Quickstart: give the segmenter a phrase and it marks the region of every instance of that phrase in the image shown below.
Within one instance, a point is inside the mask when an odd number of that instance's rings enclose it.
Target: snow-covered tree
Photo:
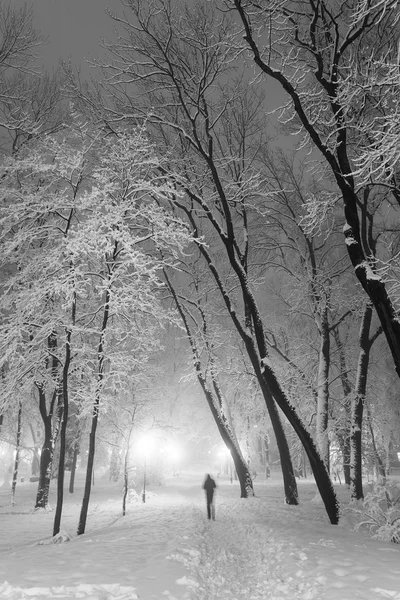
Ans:
[[[329,175],[335,185],[330,204],[340,197],[344,213],[343,224],[344,240],[355,274],[375,308],[391,351],[396,369],[400,377],[400,327],[397,308],[397,259],[390,261],[389,276],[387,270],[387,245],[393,239],[389,232],[398,212],[398,194],[396,180],[397,154],[398,74],[399,9],[397,2],[386,0],[374,2],[356,0],[349,2],[308,1],[295,6],[290,0],[274,0],[257,3],[250,0],[226,0],[224,4],[235,11],[242,25],[240,36],[261,74],[268,80],[275,80],[286,95],[280,111],[280,119],[290,130],[301,134],[301,146],[311,149],[315,167],[320,173]],[[386,211],[387,233],[373,251],[362,224],[377,203]],[[316,198],[314,214],[326,211],[324,198]]]
[[[325,466],[315,447],[312,437],[286,396],[269,359],[263,321],[248,268],[249,246],[248,211],[252,210],[261,192],[260,178],[253,160],[262,141],[260,137],[260,101],[253,102],[245,92],[248,83],[238,74],[234,80],[228,81],[235,57],[232,52],[235,27],[233,20],[222,12],[214,12],[210,4],[205,2],[193,8],[156,0],[148,3],[126,1],[129,11],[122,17],[112,16],[120,23],[122,34],[106,47],[113,60],[103,65],[108,97],[103,113],[111,125],[118,120],[128,123],[142,120],[147,122],[158,144],[168,152],[173,149],[174,165],[179,165],[180,176],[175,179],[175,186],[186,195],[179,205],[199,243],[200,252],[213,277],[225,306],[246,347],[267,405],[278,442],[284,476],[286,501],[298,503],[297,488],[288,447],[278,410],[278,405],[296,430],[307,450],[319,487],[332,522],[337,522],[338,515],[335,495]],[[217,266],[216,254],[222,255],[240,293],[229,294]],[[202,244],[202,236],[209,240],[214,254]],[[82,101],[85,97],[76,89]],[[239,301],[239,310],[233,303]]]
[[[85,127],[46,137],[3,163],[2,214],[1,223],[3,262],[9,272],[2,296],[2,340],[8,392],[2,400],[12,402],[15,386],[28,379],[36,390],[44,423],[48,430],[42,456],[48,455],[47,465],[43,461],[41,491],[45,479],[47,492],[55,440],[61,423],[65,436],[69,393],[77,400],[83,396],[83,385],[88,395],[85,411],[92,415],[91,462],[94,456],[95,427],[101,402],[105,400],[108,390],[122,388],[145,364],[149,353],[157,347],[158,330],[167,317],[159,302],[158,293],[161,288],[158,272],[163,264],[172,264],[176,254],[188,240],[187,230],[163,206],[171,199],[172,187],[160,173],[161,163],[142,130],[100,140],[100,132]],[[58,478],[61,487],[64,456],[61,451]],[[155,258],[157,248],[164,248],[165,263]],[[90,489],[85,489],[84,503],[88,503]],[[55,412],[58,416],[52,427]]]

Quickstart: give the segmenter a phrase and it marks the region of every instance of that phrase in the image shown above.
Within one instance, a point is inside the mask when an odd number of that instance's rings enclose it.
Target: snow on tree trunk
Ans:
[[[290,404],[279,384],[274,373],[265,360],[263,363],[263,375],[273,395],[273,397],[287,418],[297,434],[307,454],[315,479],[320,494],[329,518],[332,524],[337,524],[339,521],[339,506],[333,486],[324,462],[319,454],[311,436],[307,430],[294,409]]]
[[[105,358],[104,351],[104,340],[109,318],[110,310],[110,288],[108,287],[105,292],[104,301],[104,307],[97,356],[97,378],[93,408],[90,434],[89,439],[89,444],[87,465],[84,492],[78,525],[77,534],[80,535],[85,532],[88,509],[89,505],[92,482],[95,451],[96,433],[98,422],[100,399],[104,375],[104,362]],[[113,253],[114,257],[119,243],[115,240]]]
[[[60,444],[59,461],[57,483],[57,501],[53,529],[53,536],[57,535],[60,531],[62,510],[63,506],[65,469],[66,441],[66,436],[68,420],[69,399],[68,394],[68,385],[69,369],[71,361],[71,342],[72,332],[70,328],[66,332],[66,341],[62,380],[62,419],[60,435]],[[75,301],[74,299],[72,310],[72,321],[75,322]]]
[[[54,450],[54,446],[51,434],[49,435],[45,433],[45,440],[42,447],[40,462],[39,479],[35,505],[35,509],[46,508],[48,504],[49,492],[51,477],[52,465]]]
[[[325,306],[320,317],[320,339],[319,358],[317,382],[317,403],[316,426],[316,434],[317,444],[320,455],[324,462],[329,473],[329,447],[328,424],[329,396],[329,380],[330,358],[330,335],[329,331],[327,310]]]
[[[16,445],[14,465],[11,492],[11,505],[15,505],[15,495],[18,475],[20,454],[20,446],[22,430],[22,404],[20,400],[19,404],[17,420],[17,426]]]
[[[369,338],[372,316],[372,303],[367,303],[360,326],[359,343],[360,348],[357,368],[355,389],[351,403],[350,451],[351,451],[350,462],[350,495],[352,500],[358,500],[363,498],[362,471],[362,429],[364,406],[366,391],[370,350],[370,342]]]

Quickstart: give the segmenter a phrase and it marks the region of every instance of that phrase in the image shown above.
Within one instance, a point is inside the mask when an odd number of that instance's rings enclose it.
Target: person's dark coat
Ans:
[[[210,520],[211,517],[215,520],[215,510],[213,502],[214,492],[217,486],[213,478],[208,474],[207,474],[206,478],[203,484],[203,488],[206,492],[207,506],[207,515]]]

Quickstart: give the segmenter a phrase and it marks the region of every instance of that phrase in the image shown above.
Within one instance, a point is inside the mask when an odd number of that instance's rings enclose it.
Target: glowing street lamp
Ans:
[[[220,460],[221,464],[221,470],[223,473],[224,469],[225,464],[226,465],[228,470],[228,472],[230,475],[230,480],[231,484],[233,481],[232,470],[231,457],[231,453],[229,449],[225,446],[223,446],[218,452],[218,456]]]
[[[154,440],[150,435],[146,435],[141,438],[138,446],[139,452],[143,455],[144,459],[143,483],[142,498],[142,502],[145,503],[146,501],[146,480],[147,458],[148,454],[150,453],[154,445]]]

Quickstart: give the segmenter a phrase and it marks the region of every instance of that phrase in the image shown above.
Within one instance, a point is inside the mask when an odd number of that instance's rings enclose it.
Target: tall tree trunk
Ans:
[[[345,484],[350,487],[350,461],[351,457],[350,442],[351,403],[351,397],[352,387],[349,378],[349,371],[347,367],[345,353],[343,344],[340,338],[339,331],[337,327],[332,330],[339,356],[340,372],[340,378],[343,390],[343,402],[342,415],[338,425],[336,425],[336,436],[342,453],[343,461],[343,469]]]
[[[56,356],[57,346],[57,335],[54,331],[47,337],[47,344],[49,352],[49,357],[47,367],[54,383],[54,388],[51,398],[48,411],[47,412],[46,394],[42,383],[36,382],[36,386],[39,396],[39,409],[44,426],[44,440],[40,460],[39,478],[35,509],[46,508],[48,504],[49,493],[52,470],[54,451],[62,416],[62,390],[60,390],[59,373],[59,362]],[[53,419],[56,403],[57,401],[57,409],[53,424]]]
[[[60,425],[61,417],[61,412],[60,407],[61,403],[60,396],[60,390],[58,389],[53,392],[53,397],[48,415],[45,408],[46,404],[45,395],[39,385],[39,393],[41,413],[44,425],[44,440],[40,457],[40,464],[38,488],[36,498],[35,509],[46,508],[48,504],[53,462],[54,451]],[[54,423],[53,422],[53,407],[56,396],[58,399],[58,407]]]
[[[351,455],[350,436],[350,432],[344,431],[345,436],[339,441],[341,449],[343,458],[343,466],[344,480],[346,485],[350,488],[350,471]],[[351,417],[351,413],[349,410],[349,422]]]
[[[244,38],[253,56],[254,61],[261,71],[271,78],[277,81],[290,97],[295,111],[313,144],[321,153],[331,170],[341,194],[343,202],[345,221],[344,231],[345,245],[356,276],[374,306],[390,349],[397,374],[400,378],[400,323],[397,310],[389,296],[386,281],[374,272],[375,266],[362,242],[359,212],[359,201],[349,156],[348,132],[343,116],[343,109],[340,98],[339,75],[329,85],[329,93],[332,112],[332,137],[336,135],[336,147],[335,152],[324,142],[314,122],[310,119],[297,89],[280,68],[276,69],[265,60],[268,52],[264,53],[255,34],[257,27],[253,28],[246,4],[241,0],[232,0],[244,28]],[[329,69],[337,69],[342,50],[339,42],[332,56],[332,63],[325,66]],[[319,68],[314,70],[315,83],[319,83],[326,90],[323,68]],[[371,26],[373,18],[365,17],[365,32]],[[312,48],[312,36],[303,45]],[[357,44],[359,36],[355,35],[352,43]],[[380,16],[375,16],[376,23],[380,23]],[[337,20],[333,26],[340,28]],[[384,4],[381,11],[385,11]]]
[[[77,531],[77,535],[82,535],[85,531],[88,511],[91,489],[92,483],[95,449],[96,433],[98,421],[98,413],[100,401],[100,390],[98,386],[96,392],[95,400],[93,408],[91,427],[89,439],[89,445],[87,465],[84,492],[81,508]]]
[[[65,355],[62,378],[62,421],[60,435],[60,444],[59,461],[57,485],[57,502],[53,527],[53,536],[58,534],[60,530],[64,493],[65,464],[66,444],[66,436],[68,420],[69,399],[68,394],[68,382],[69,370],[71,359],[71,340],[72,332],[69,328],[66,333]],[[75,321],[75,301],[72,308],[73,322]]]
[[[319,358],[317,382],[317,402],[316,425],[316,438],[319,451],[329,473],[329,447],[328,424],[329,394],[329,380],[330,358],[330,336],[328,322],[328,312],[325,306],[320,314],[319,323],[319,331],[320,339]]]
[[[254,495],[253,483],[248,466],[242,455],[241,451],[236,441],[235,437],[221,411],[218,406],[218,401],[216,397],[207,386],[205,379],[199,371],[197,374],[198,379],[222,439],[231,454],[239,480],[241,493],[241,498],[246,498]]]
[[[45,427],[45,438],[42,447],[40,462],[39,479],[35,505],[35,509],[46,508],[48,504],[52,465],[54,450],[53,438],[50,430],[50,433],[47,427]]]
[[[384,484],[386,483],[386,470],[383,462],[377,448],[376,444],[375,437],[372,425],[372,421],[370,412],[367,408],[367,419],[369,431],[370,431],[372,448],[373,448],[374,458],[376,466],[376,469],[378,476],[379,483]]]
[[[97,381],[95,393],[95,398],[93,406],[91,427],[89,439],[89,447],[84,492],[78,525],[77,534],[80,535],[85,532],[91,489],[92,484],[96,437],[96,433],[98,421],[100,400],[104,375],[104,338],[109,318],[110,302],[110,289],[106,290],[104,309],[97,355],[98,359],[98,366]],[[117,250],[115,246],[114,252]]]
[[[11,505],[13,506],[15,503],[15,496],[18,474],[19,466],[20,450],[20,446],[22,430],[22,404],[20,400],[19,402],[17,422],[16,448],[14,464],[11,492]]]
[[[194,367],[198,381],[202,389],[222,439],[231,454],[240,483],[241,493],[241,498],[246,498],[250,495],[254,495],[252,479],[248,467],[228,421],[223,412],[222,395],[212,367],[211,372],[212,382],[215,393],[213,393],[207,384],[206,378],[202,372],[200,358],[195,339],[192,334],[188,320],[183,308],[180,300],[165,269],[164,270],[164,275],[178,311],[183,322],[194,359]],[[208,346],[207,337],[207,325],[205,315],[200,306],[198,307],[202,320],[202,326],[207,348],[210,355],[211,350]],[[208,359],[213,363],[213,359],[211,354]]]
[[[281,427],[282,435],[278,434],[279,424],[276,419],[277,413],[272,407],[275,401],[293,427],[305,449],[322,499],[331,523],[336,525],[339,520],[339,505],[327,469],[316,448],[311,436],[307,430],[279,384],[275,372],[270,364],[262,319],[245,273],[232,255],[232,251],[228,247],[228,252],[232,266],[235,270],[241,284],[245,305],[249,306],[252,316],[255,336],[257,341],[257,349],[254,343],[253,338],[242,325],[230,297],[223,284],[216,268],[204,245],[200,245],[199,249],[213,274],[232,320],[245,345],[247,352],[260,385],[267,407],[271,406],[271,420],[277,440],[278,447],[280,452],[282,471],[284,479],[286,497],[290,497],[294,504],[298,502],[296,481],[285,434]],[[197,228],[190,211],[185,211],[189,217],[197,238]]]
[[[362,427],[364,406],[366,391],[368,370],[371,344],[369,337],[373,311],[372,304],[368,302],[365,308],[360,327],[359,342],[360,347],[356,377],[355,392],[352,399],[351,408],[351,422],[350,445],[351,452],[350,469],[350,495],[352,500],[358,500],[363,498],[362,469]]]
[[[324,462],[320,456],[316,448],[312,438],[282,390],[274,372],[267,362],[264,359],[262,376],[275,400],[278,405],[287,418],[297,434],[305,450],[313,472],[317,486],[329,518],[332,524],[337,524],[339,521],[339,506],[334,489]]]

